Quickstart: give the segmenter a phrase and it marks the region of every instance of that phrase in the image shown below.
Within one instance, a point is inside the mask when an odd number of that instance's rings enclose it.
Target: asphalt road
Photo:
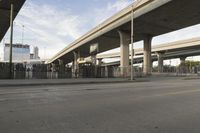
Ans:
[[[0,133],[200,133],[200,80],[185,80],[173,78],[171,79],[167,78],[165,79],[161,79],[153,80],[149,82],[129,83],[103,84],[66,85],[56,86],[5,87],[0,87]]]

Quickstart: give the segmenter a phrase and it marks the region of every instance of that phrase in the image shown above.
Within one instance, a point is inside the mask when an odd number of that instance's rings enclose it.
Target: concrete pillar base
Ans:
[[[129,66],[129,49],[130,39],[130,35],[122,31],[118,31],[120,38],[120,73],[121,77],[126,77],[128,76],[127,73]]]
[[[158,62],[158,71],[159,73],[163,73],[163,59],[164,53],[155,53],[157,54]]]
[[[131,68],[129,67],[120,67],[120,77],[126,78],[130,77],[131,73]]]
[[[102,62],[102,59],[98,59],[98,66],[101,66]]]
[[[76,51],[73,52],[74,56],[74,60],[72,64],[72,77],[74,78],[78,78],[79,76],[79,67],[78,60],[80,57],[80,52],[74,52]]]
[[[183,65],[185,64],[186,57],[180,57],[180,64]]]
[[[180,61],[179,70],[180,73],[186,73],[185,60],[187,57],[180,57]]]
[[[97,62],[96,55],[92,55],[91,58],[92,64],[94,67],[94,71],[93,71],[95,79],[97,76]]]
[[[152,67],[151,54],[151,45],[152,37],[148,37],[150,36],[146,37],[146,39],[144,39],[144,58],[143,62],[144,60],[143,66],[144,64],[143,68],[143,72],[145,76],[151,75],[152,71]]]

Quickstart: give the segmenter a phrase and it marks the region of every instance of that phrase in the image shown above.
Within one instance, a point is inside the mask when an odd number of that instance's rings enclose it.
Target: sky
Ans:
[[[40,50],[39,55],[42,59],[46,59],[50,58],[72,42],[87,32],[119,11],[131,4],[134,0],[27,0],[23,7],[16,18],[14,22],[14,43],[22,43],[22,34],[24,31],[24,37],[23,42],[32,46],[38,46]],[[167,34],[153,38],[153,45],[180,40],[187,39],[200,36],[200,24],[191,27]],[[9,30],[0,45],[0,56],[2,59],[3,51],[3,42],[9,42]],[[141,42],[135,44],[135,48],[143,47]],[[24,30],[22,29],[24,24]],[[118,52],[118,49],[114,50]]]

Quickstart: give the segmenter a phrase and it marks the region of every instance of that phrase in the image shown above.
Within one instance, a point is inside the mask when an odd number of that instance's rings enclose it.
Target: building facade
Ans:
[[[12,58],[13,62],[17,62],[29,60],[30,58],[30,46],[28,45],[17,44],[13,44],[12,47],[12,52],[13,50],[12,54]],[[6,43],[4,47],[4,61],[9,61],[10,49],[10,44]]]
[[[39,48],[37,47],[33,47],[33,59],[40,59],[39,54]]]

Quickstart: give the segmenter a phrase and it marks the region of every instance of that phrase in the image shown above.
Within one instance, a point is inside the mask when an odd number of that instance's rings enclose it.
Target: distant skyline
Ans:
[[[22,38],[23,24],[24,26],[24,44],[28,44],[33,46],[37,46],[40,50],[39,55],[42,59],[45,58],[50,58],[69,44],[105,20],[124,8],[131,4],[134,0],[72,0],[47,0],[43,1],[39,0],[27,0],[25,4],[19,13],[15,20],[14,27],[14,43],[22,43]],[[167,34],[153,38],[153,44],[159,44],[196,37],[200,37],[200,24]],[[0,56],[2,59],[3,51],[3,40],[0,47]],[[5,37],[5,42],[9,42],[9,31]],[[135,45],[136,48],[143,46],[141,42]]]

